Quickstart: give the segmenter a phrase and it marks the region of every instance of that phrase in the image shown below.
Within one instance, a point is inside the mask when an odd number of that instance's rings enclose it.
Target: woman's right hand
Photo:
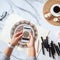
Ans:
[[[18,41],[21,41],[22,36],[22,32],[16,32],[18,33],[14,34],[12,40],[11,39],[10,43],[12,46],[16,46],[18,43]]]

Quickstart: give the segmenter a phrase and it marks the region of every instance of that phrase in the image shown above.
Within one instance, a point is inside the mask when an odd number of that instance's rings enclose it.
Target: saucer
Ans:
[[[60,0],[53,0],[55,1],[51,0],[48,0],[44,5],[43,9],[43,13],[44,17],[47,21],[48,22],[53,25],[56,26],[60,26],[60,20],[59,17],[60,19],[60,13],[57,14],[53,12],[52,8],[56,5],[60,6]],[[53,16],[54,17],[50,19],[46,19],[45,16],[46,13],[51,13]],[[55,18],[57,17],[59,20],[59,21],[59,22],[55,22],[54,19]]]

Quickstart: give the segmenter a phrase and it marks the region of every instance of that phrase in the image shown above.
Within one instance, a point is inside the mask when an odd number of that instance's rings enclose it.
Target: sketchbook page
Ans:
[[[41,42],[42,44],[41,35],[45,40],[47,35],[48,36],[50,31],[47,29],[43,27],[39,26],[38,31],[38,38],[35,43],[36,52],[36,56],[37,56],[41,49]]]

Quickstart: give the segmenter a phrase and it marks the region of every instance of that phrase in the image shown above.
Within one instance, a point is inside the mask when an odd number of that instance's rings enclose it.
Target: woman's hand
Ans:
[[[32,33],[30,33],[30,40],[27,44],[27,46],[28,48],[33,47],[34,47],[35,43]]]
[[[27,44],[28,50],[28,56],[31,57],[35,57],[36,55],[35,45],[35,41],[33,36],[31,32],[30,34],[30,40]]]
[[[20,41],[22,37],[22,32],[17,32],[19,33],[14,34],[12,40],[11,39],[10,43],[12,46],[16,46],[18,43],[18,41]]]
[[[12,40],[10,41],[10,45],[15,47],[18,43],[19,40],[21,40],[22,34],[22,32],[17,32],[19,33],[14,34]],[[5,51],[4,52],[5,55],[9,57],[11,56],[13,49],[14,48],[7,47]]]

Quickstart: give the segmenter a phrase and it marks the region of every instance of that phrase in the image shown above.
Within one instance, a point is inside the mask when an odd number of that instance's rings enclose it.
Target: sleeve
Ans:
[[[60,60],[60,56],[58,56],[58,60]]]
[[[29,57],[25,60],[37,60],[37,58],[35,57]]]
[[[1,54],[0,60],[9,60],[11,59],[4,54]]]

